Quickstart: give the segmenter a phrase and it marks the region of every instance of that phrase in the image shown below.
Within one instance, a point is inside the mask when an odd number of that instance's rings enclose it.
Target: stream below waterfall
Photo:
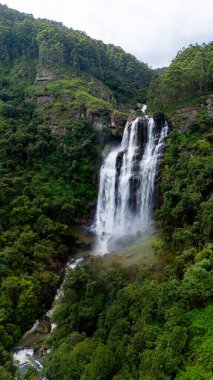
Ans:
[[[39,375],[40,374],[39,378],[44,379],[40,373],[42,369],[45,357],[48,353],[45,348],[45,342],[55,327],[55,325],[51,322],[51,318],[54,310],[57,305],[58,300],[62,291],[62,285],[58,290],[54,299],[51,309],[46,313],[45,318],[50,321],[51,326],[50,331],[46,332],[38,332],[37,328],[40,322],[39,320],[36,321],[30,330],[26,332],[16,344],[13,350],[13,362],[19,369],[22,374],[26,373],[29,367],[34,367]],[[81,256],[79,258],[72,259],[68,262],[66,266],[65,277],[66,279],[66,274],[69,268],[74,268],[85,259],[81,257],[82,250],[80,250],[77,252],[77,256]],[[40,350],[36,349],[40,346]],[[84,253],[86,254],[86,250]]]
[[[132,121],[127,122],[120,147],[113,148],[104,161],[100,171],[100,182],[96,214],[93,228],[96,238],[95,248],[89,251],[80,249],[76,252],[74,259],[67,263],[66,270],[73,268],[90,256],[98,255],[108,262],[116,261],[128,265],[141,264],[149,266],[157,262],[158,257],[155,245],[158,237],[153,220],[153,213],[156,206],[156,183],[163,154],[168,127],[166,122],[161,121],[157,123],[150,117],[139,117]],[[41,374],[42,363],[48,353],[44,345],[43,350],[37,351],[37,344],[41,347],[55,326],[51,325],[50,331],[42,334],[36,331],[39,321],[36,321],[34,325],[17,343],[13,350],[13,359],[21,373],[25,373],[30,366],[36,367],[37,372]],[[57,304],[57,300],[61,292],[61,287],[57,293],[51,309],[44,318],[50,319],[53,311]],[[143,113],[146,108],[142,107]]]
[[[26,332],[16,344],[13,350],[13,360],[23,375],[30,366],[35,368],[40,379],[45,380],[41,373],[43,362],[49,351],[41,346],[45,346],[45,342],[55,327],[53,323],[51,323],[51,331],[47,333],[40,333],[36,331],[39,321],[36,321],[30,330]],[[113,263],[117,263],[129,266],[131,266],[135,264],[140,265],[140,264],[150,266],[158,262],[159,258],[158,253],[155,246],[159,235],[155,232],[144,234],[135,237],[134,241],[130,242],[126,246],[125,248],[121,248],[105,255],[101,257],[109,266]],[[79,249],[75,255],[75,259],[72,259],[68,262],[66,272],[67,272],[69,268],[74,268],[78,265],[80,265],[84,262],[88,262],[88,256],[94,257],[94,252],[92,249],[91,251]],[[45,314],[50,319],[57,304],[57,302],[62,290],[60,286],[56,295],[51,309]],[[38,346],[43,350],[38,350]]]

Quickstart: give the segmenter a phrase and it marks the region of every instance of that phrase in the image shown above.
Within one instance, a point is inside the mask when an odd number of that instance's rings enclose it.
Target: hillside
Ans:
[[[152,81],[149,90],[149,106],[151,110],[160,110],[164,111],[176,104],[186,100],[188,102],[200,95],[211,93],[213,90],[213,65],[212,61],[213,49],[213,41],[207,44],[197,45],[199,44],[192,45],[179,51],[176,57],[168,68],[166,68],[160,76],[156,74]]]
[[[213,219],[212,186],[213,162],[212,151],[213,99],[211,91],[211,75],[204,80],[209,83],[209,89],[195,85],[188,93],[179,91],[172,99],[168,92],[162,92],[156,87],[156,83],[175,93],[176,87],[167,82],[168,72],[174,75],[173,69],[183,59],[179,54],[169,68],[151,84],[149,95],[149,107],[155,114],[155,119],[162,120],[165,116],[168,120],[170,131],[161,174],[159,199],[160,206],[156,214],[156,220],[161,230],[161,241],[155,243],[161,258],[159,264],[152,264],[148,268],[131,266],[127,269],[115,263],[110,267],[97,260],[89,266],[80,267],[70,271],[63,288],[64,293],[53,317],[58,326],[51,336],[48,343],[52,350],[45,361],[44,372],[50,380],[70,378],[74,379],[153,380],[175,379],[180,380],[210,380],[212,376],[212,348],[213,246]],[[184,65],[193,66],[194,49],[199,50],[204,47],[190,47],[184,54]],[[182,81],[187,87],[189,79],[186,75]],[[211,47],[207,45],[204,49],[208,52]]]
[[[207,123],[197,123],[186,132],[173,131],[169,140],[162,177],[162,205],[156,216],[163,227],[164,234],[163,241],[158,249],[161,253],[161,262],[148,268],[125,268],[115,265],[109,268],[97,261],[90,267],[79,267],[75,270],[71,270],[64,285],[64,294],[54,315],[54,320],[58,325],[48,343],[52,350],[45,362],[44,372],[50,380],[70,378],[77,379],[106,379],[121,380],[125,379],[156,380],[173,379],[182,380],[201,379],[210,380],[212,376],[212,303],[213,275],[212,214],[212,156],[208,139],[210,124],[209,119]]]
[[[122,49],[93,40],[83,33],[66,28],[61,24],[46,20],[35,20],[32,16],[23,14],[0,5],[0,197],[0,316],[0,379],[10,379],[12,368],[10,350],[26,329],[49,308],[64,273],[64,264],[74,252],[76,238],[73,234],[73,225],[89,218],[96,202],[98,174],[103,144],[112,138],[111,130],[117,134],[121,134],[128,116],[126,110],[144,97],[151,78],[151,70],[144,64],[137,61],[135,57],[125,53]]]
[[[11,361],[11,349],[27,329],[47,311],[63,278],[65,263],[75,253],[77,241],[72,227],[90,221],[94,212],[97,196],[98,171],[101,163],[101,151],[107,142],[115,142],[121,135],[130,110],[143,101],[148,100],[148,108],[158,120],[168,119],[170,131],[159,186],[159,208],[155,216],[161,235],[156,245],[160,259],[159,263],[145,267],[121,267],[117,264],[108,265],[97,259],[90,264],[70,271],[64,286],[64,291],[53,319],[58,325],[45,346],[51,350],[44,364],[44,374],[51,380],[77,379],[86,380],[171,380],[211,380],[212,371],[212,236],[212,135],[213,111],[212,44],[192,46],[179,53],[170,66],[160,71],[160,76],[146,65],[117,47],[92,39],[85,34],[52,21],[37,19],[0,5],[0,308],[0,380],[21,379],[35,380],[40,377],[33,368],[24,375],[17,372]]]
[[[171,130],[164,162],[161,186],[162,204],[156,216],[160,222],[176,250],[194,246],[197,250],[213,240],[212,223],[212,174],[213,170],[212,149],[213,99],[213,68],[212,63],[213,43],[201,45],[197,44],[181,51],[160,77],[154,78],[149,90],[149,108],[160,116],[164,112],[171,126]]]
[[[10,356],[9,352],[15,342],[32,324],[36,318],[42,316],[50,305],[62,277],[64,264],[74,251],[74,238],[72,234],[72,225],[80,218],[91,211],[96,194],[98,146],[104,141],[104,130],[95,130],[87,120],[71,120],[62,109],[62,103],[49,103],[46,99],[41,102],[35,93],[38,85],[34,84],[35,74],[33,68],[23,61],[16,62],[11,68],[1,67],[0,139],[0,219],[1,223],[0,234],[0,253],[1,291],[0,304],[1,316],[0,329],[1,365],[5,365],[7,369],[11,368]],[[2,370],[2,379],[9,379],[10,375]],[[98,102],[105,102],[98,98],[93,98]],[[43,89],[39,87],[39,94]],[[53,81],[52,86],[58,83]]]
[[[66,65],[72,68],[76,74],[84,72],[91,75],[105,83],[112,90],[117,101],[123,103],[129,103],[134,105],[137,101],[141,102],[145,99],[147,89],[151,80],[152,72],[147,65],[139,61],[133,56],[124,52],[120,47],[105,44],[101,41],[94,40],[87,36],[86,33],[67,28],[60,23],[46,20],[35,20],[31,15],[27,15],[10,9],[3,5],[0,5],[0,30],[1,34],[0,53],[2,62],[14,62],[15,59],[22,57],[33,59],[38,59],[43,64],[59,64]]]

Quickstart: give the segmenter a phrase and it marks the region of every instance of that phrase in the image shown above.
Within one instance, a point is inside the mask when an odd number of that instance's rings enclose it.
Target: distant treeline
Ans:
[[[152,109],[165,109],[168,105],[177,103],[187,98],[207,93],[213,90],[213,41],[208,44],[196,45],[190,45],[187,49],[183,48],[172,62],[170,66],[163,71],[162,75],[159,76],[160,72],[158,71],[152,81],[149,91],[149,104]]]
[[[100,41],[92,39],[83,32],[77,31],[66,27],[61,23],[41,19],[35,20],[32,16],[10,9],[4,5],[0,5],[0,56],[2,62],[10,62],[19,57],[38,58],[44,64],[62,64],[71,66],[77,72],[83,72],[88,73],[101,80],[113,90],[118,101],[124,101],[132,97],[139,101],[144,100],[152,75],[152,70],[144,63],[138,61],[135,57],[130,54],[125,53],[122,49],[111,44],[107,45]]]

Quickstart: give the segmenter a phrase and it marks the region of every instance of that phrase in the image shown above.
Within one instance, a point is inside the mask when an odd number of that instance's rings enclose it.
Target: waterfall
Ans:
[[[153,212],[155,204],[155,185],[163,153],[168,127],[167,122],[164,123],[160,122],[156,123],[152,118],[138,118],[131,122],[127,122],[120,147],[111,151],[105,160],[101,168],[99,191],[95,222],[95,229],[97,236],[97,244],[96,248],[97,252],[103,254],[113,250],[113,241],[140,232],[152,231],[153,225]]]

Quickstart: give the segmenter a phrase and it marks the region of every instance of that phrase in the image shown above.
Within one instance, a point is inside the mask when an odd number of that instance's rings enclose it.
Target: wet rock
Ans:
[[[91,256],[89,260],[91,265],[94,266],[99,266],[100,264],[103,260],[100,256]]]
[[[47,354],[47,346],[45,344],[41,344],[41,345],[37,347],[37,354],[39,357],[46,356]]]
[[[42,334],[46,334],[50,332],[51,332],[51,321],[49,317],[45,317],[43,320],[39,321],[39,322],[35,330],[37,332]]]
[[[115,115],[111,117],[111,123],[110,128],[113,130],[120,129],[118,130],[123,130],[125,126],[127,120],[126,119],[126,118],[120,115]]]

